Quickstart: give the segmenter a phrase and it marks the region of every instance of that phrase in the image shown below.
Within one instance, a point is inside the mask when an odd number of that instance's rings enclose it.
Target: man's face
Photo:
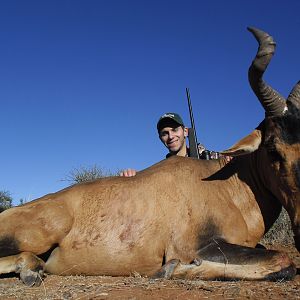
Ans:
[[[188,129],[179,125],[175,123],[162,128],[159,133],[160,140],[161,140],[164,145],[168,148],[171,153],[177,153],[181,150],[186,148],[186,144],[185,139],[187,137],[188,133]]]

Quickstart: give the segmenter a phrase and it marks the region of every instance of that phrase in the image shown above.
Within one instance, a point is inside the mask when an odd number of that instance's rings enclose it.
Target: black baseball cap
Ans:
[[[164,114],[159,118],[159,119],[157,123],[157,128],[158,132],[161,128],[165,127],[164,125],[171,120],[175,122],[180,126],[184,126],[184,123],[182,119],[179,114],[171,112],[169,112]]]

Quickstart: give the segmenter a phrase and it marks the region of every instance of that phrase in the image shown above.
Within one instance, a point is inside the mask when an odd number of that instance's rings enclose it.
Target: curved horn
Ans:
[[[298,81],[298,82],[294,87],[288,97],[287,101],[291,103],[299,110],[300,110],[300,81]]]
[[[271,87],[265,83],[265,82],[262,78],[265,71],[268,65],[271,60],[274,53],[276,44],[271,36],[265,32],[255,28],[249,27],[247,28],[254,36],[259,43],[259,47],[256,56],[253,61],[249,69],[248,73],[248,77],[250,85],[252,89],[261,103],[265,110],[267,116],[279,116],[283,114],[286,109],[286,103],[285,98],[276,91]]]

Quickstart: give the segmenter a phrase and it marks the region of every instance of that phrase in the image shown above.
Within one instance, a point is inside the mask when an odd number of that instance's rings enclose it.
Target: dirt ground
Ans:
[[[231,282],[191,280],[155,280],[139,276],[135,274],[129,277],[89,276],[69,276],[65,277],[52,275],[48,275],[44,280],[41,286],[37,288],[31,288],[24,286],[17,277],[5,278],[0,279],[0,299],[133,299],[141,299],[145,300],[150,299],[261,299],[300,299],[300,273],[292,281],[280,282],[257,282],[243,281]],[[300,266],[300,255],[293,247],[280,249],[289,253],[298,267],[298,274]]]

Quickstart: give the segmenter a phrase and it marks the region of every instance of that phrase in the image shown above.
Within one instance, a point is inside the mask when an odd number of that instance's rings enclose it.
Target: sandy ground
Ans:
[[[145,300],[150,299],[261,299],[300,299],[300,254],[292,247],[280,249],[287,251],[293,259],[298,268],[298,274],[292,281],[280,282],[258,282],[242,281],[232,282],[189,280],[155,280],[139,276],[138,274],[128,277],[90,276],[67,276],[65,277],[52,275],[48,275],[44,280],[41,286],[36,288],[25,287],[17,277],[4,278],[0,279],[0,299],[133,299],[141,299]]]

